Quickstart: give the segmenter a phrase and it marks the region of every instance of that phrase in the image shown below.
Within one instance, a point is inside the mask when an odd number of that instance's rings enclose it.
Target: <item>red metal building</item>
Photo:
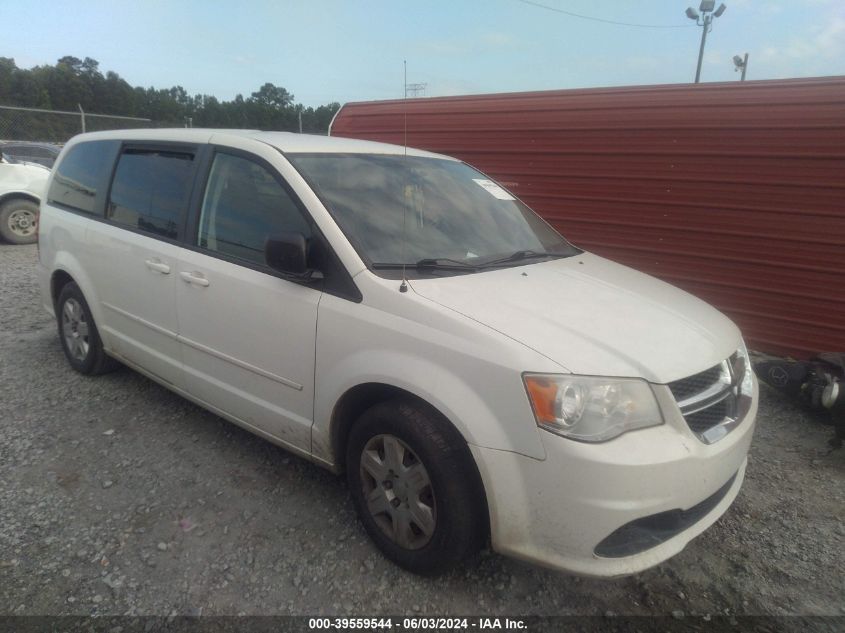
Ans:
[[[343,105],[332,125],[329,134],[402,144],[407,120],[407,145],[460,157],[505,185],[578,246],[670,281],[719,307],[739,324],[753,349],[802,357],[823,350],[845,351],[845,76],[811,79],[587,89],[354,103]]]

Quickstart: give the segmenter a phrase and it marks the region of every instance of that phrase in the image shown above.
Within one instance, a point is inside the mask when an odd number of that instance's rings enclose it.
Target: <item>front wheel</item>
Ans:
[[[0,208],[0,235],[7,241],[14,244],[23,244],[34,243],[37,239],[37,227],[39,212],[39,207],[35,202],[22,198],[15,198],[4,203]]]
[[[418,574],[432,575],[444,572],[478,550],[484,537],[483,494],[471,455],[464,440],[448,422],[423,405],[405,399],[378,404],[363,414],[352,427],[347,448],[347,476],[356,510],[367,532],[382,552],[401,567]]]

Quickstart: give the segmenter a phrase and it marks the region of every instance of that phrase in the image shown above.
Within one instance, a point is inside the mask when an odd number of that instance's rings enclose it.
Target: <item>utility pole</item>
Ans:
[[[746,52],[743,59],[738,55],[733,56],[733,60],[735,67],[735,71],[741,71],[741,76],[740,81],[745,81],[749,54]]]
[[[702,33],[700,47],[697,64],[695,78],[695,83],[699,83],[702,65],[707,33],[713,18],[704,14],[703,19]]]
[[[699,83],[707,34],[712,28],[713,18],[717,18],[721,16],[727,8],[725,4],[721,4],[715,11],[715,0],[701,0],[699,8],[701,15],[694,9],[690,6],[685,12],[688,18],[696,21],[696,24],[702,27],[702,33],[695,77],[695,83]]]

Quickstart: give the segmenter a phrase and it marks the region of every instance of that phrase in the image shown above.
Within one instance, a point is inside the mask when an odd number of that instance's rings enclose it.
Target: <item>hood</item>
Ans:
[[[44,166],[26,163],[0,163],[0,195],[12,192],[26,192],[31,193],[40,199],[46,191],[46,184],[51,172]]]
[[[740,346],[740,332],[729,319],[708,304],[677,288],[647,275],[589,253],[573,257],[473,274],[408,281],[417,294],[489,327],[531,348],[576,374],[642,378],[657,383],[667,383],[704,370],[725,359]]]

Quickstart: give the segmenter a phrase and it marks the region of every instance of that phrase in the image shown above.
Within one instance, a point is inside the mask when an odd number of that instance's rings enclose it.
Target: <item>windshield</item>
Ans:
[[[374,268],[390,268],[391,263],[413,266],[425,260],[428,269],[436,268],[441,261],[448,263],[454,272],[470,272],[487,263],[516,265],[520,263],[542,261],[543,256],[554,257],[569,256],[579,252],[527,207],[481,173],[461,162],[435,158],[394,155],[348,154],[285,154],[311,184],[362,258]]]

